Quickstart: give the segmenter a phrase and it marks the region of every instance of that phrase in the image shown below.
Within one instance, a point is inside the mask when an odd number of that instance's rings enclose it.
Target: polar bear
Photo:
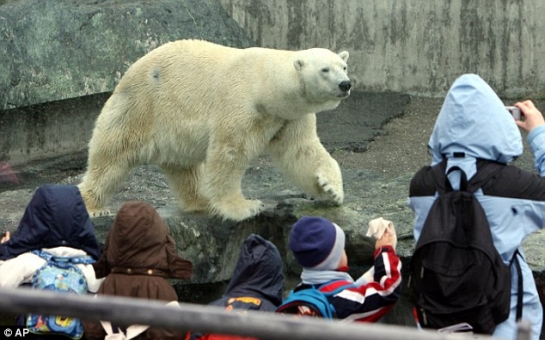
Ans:
[[[230,220],[239,221],[258,215],[264,208],[262,201],[244,199],[241,188],[242,178],[251,161],[266,151],[283,174],[302,190],[318,198],[330,200],[338,205],[342,204],[344,196],[340,166],[324,148],[317,135],[315,113],[336,108],[350,93],[351,83],[347,73],[348,51],[335,53],[327,49],[317,48],[298,51],[279,50],[255,47],[243,49],[228,47],[202,40],[180,40],[167,43],[153,50],[131,65],[104,106],[96,121],[88,149],[87,169],[79,186],[83,198],[92,217],[108,212],[104,208],[132,168],[140,164],[156,164],[161,168],[177,198],[183,212],[207,212]]]

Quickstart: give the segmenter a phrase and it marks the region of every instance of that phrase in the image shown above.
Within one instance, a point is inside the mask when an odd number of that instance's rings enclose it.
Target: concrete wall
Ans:
[[[0,110],[0,161],[8,161],[12,165],[16,166],[29,163],[30,161],[47,159],[69,154],[86,151],[87,145],[92,133],[96,117],[110,94],[104,93],[70,99],[39,104],[11,110]]]
[[[313,47],[325,47],[337,51],[345,49],[350,52],[349,68],[357,89],[368,91],[397,91],[426,96],[441,96],[446,92],[454,79],[462,73],[478,73],[485,79],[503,96],[545,96],[545,18],[545,1],[541,0],[303,0],[220,0],[227,11],[251,36],[260,46],[283,49],[303,49]]]

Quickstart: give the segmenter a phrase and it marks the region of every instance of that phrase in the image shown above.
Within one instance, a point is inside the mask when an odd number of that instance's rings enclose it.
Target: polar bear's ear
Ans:
[[[349,56],[349,52],[345,51],[343,51],[339,53],[339,56],[346,62],[348,60]]]
[[[305,63],[303,59],[299,58],[298,58],[294,60],[294,65],[295,69],[299,71],[300,70],[301,70]]]

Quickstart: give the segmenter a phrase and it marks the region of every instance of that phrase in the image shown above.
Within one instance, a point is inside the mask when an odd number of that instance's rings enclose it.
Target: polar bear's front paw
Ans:
[[[213,208],[214,212],[225,220],[230,219],[228,220],[241,221],[255,216],[260,213],[265,209],[265,205],[259,200],[247,200],[243,199],[225,203],[225,202],[218,204],[217,202]]]
[[[344,195],[342,185],[337,184],[328,179],[323,173],[317,173],[317,182],[320,189],[322,193],[321,193],[323,197],[332,201],[337,205],[341,205],[344,199]]]

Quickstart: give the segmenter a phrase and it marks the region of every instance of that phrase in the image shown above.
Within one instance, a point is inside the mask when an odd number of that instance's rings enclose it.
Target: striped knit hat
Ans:
[[[317,270],[336,270],[344,252],[345,242],[345,235],[343,231],[339,226],[324,218],[312,216],[304,216],[295,223],[291,231],[289,242],[289,247],[296,259],[302,267]]]

